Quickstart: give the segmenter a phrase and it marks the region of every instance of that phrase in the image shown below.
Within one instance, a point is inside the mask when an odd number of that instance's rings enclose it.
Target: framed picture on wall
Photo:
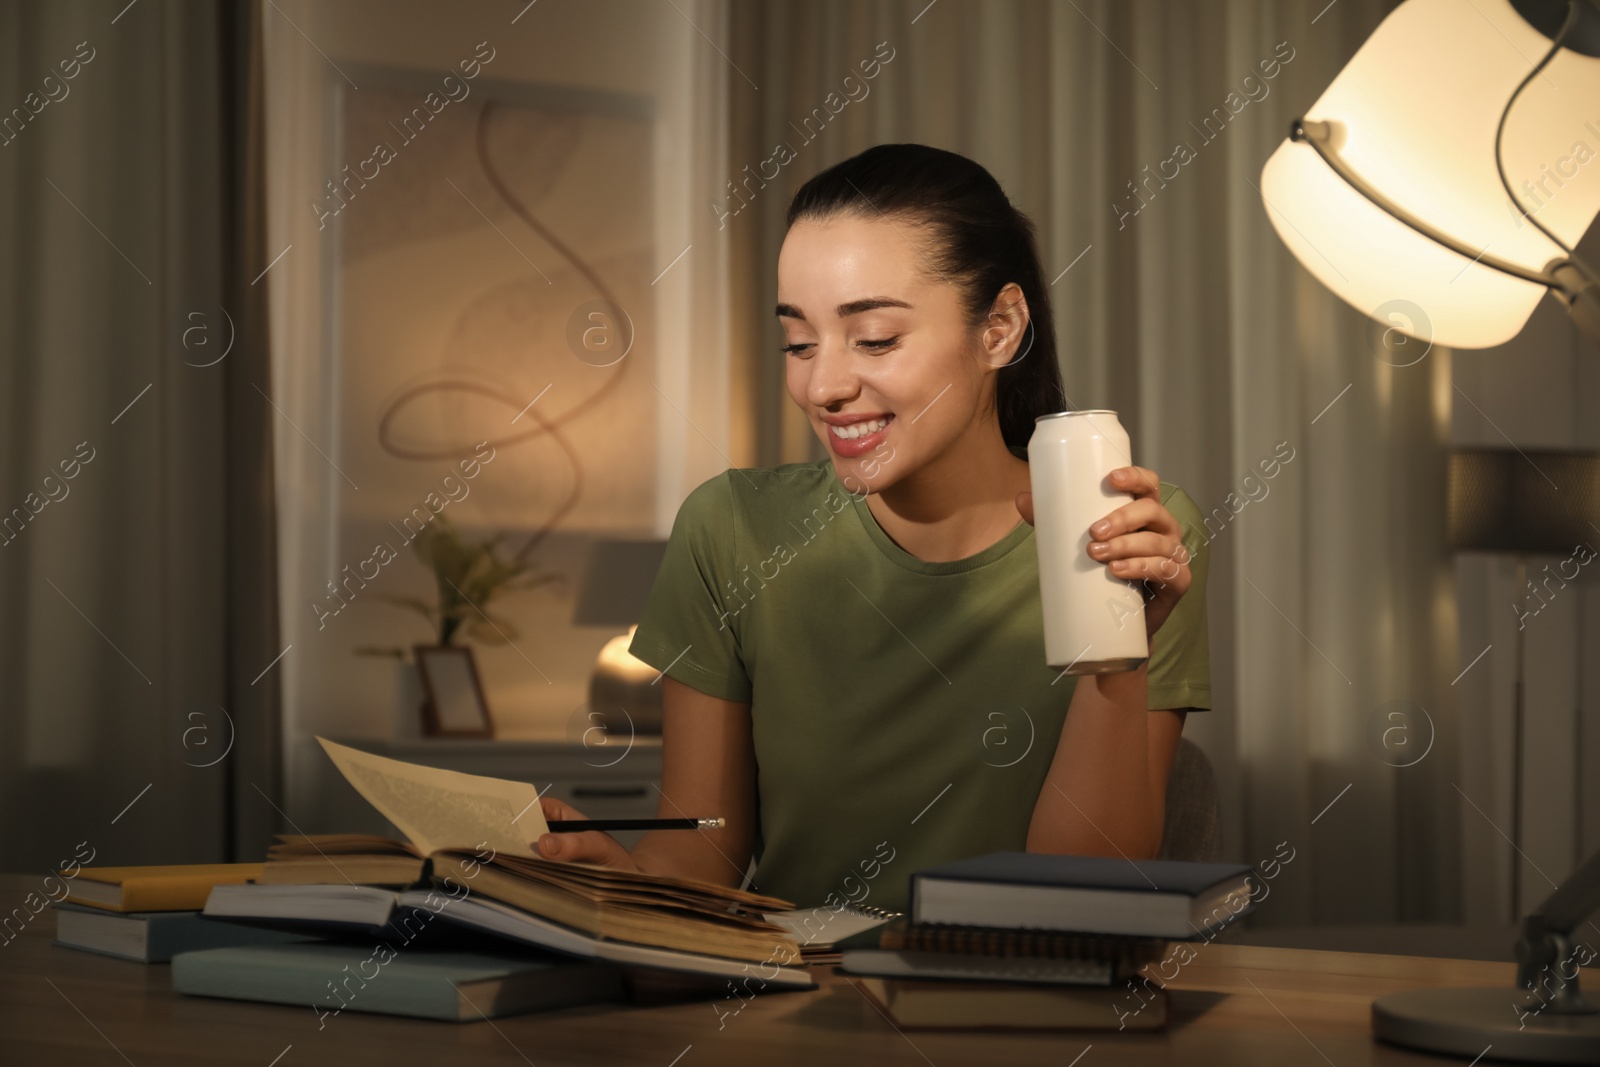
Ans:
[[[471,647],[417,645],[413,649],[424,698],[424,733],[429,736],[454,737],[492,737],[492,722]]]
[[[658,489],[655,465],[637,461],[659,448],[654,279],[660,272],[650,160],[658,133],[649,99],[564,86],[496,81],[492,65],[474,80],[447,79],[462,99],[443,99],[438,76],[411,71],[358,67],[361,91],[338,91],[336,174],[313,207],[334,237],[329,247],[337,305],[334,377],[340,382],[339,449],[367,478],[340,502],[342,530],[359,543],[402,523],[452,467],[475,454],[485,470],[469,484],[471,502],[451,502],[451,520],[498,529],[535,531],[558,516],[561,531],[632,533],[654,528]]]
[[[382,546],[379,558],[398,557],[370,582],[381,596],[432,601],[439,580],[411,560],[423,528],[444,519],[470,542],[503,535],[507,558],[524,554],[538,575],[574,579],[591,539],[651,535],[660,517],[659,465],[639,458],[659,454],[662,413],[680,423],[657,391],[657,275],[684,246],[660,253],[653,161],[658,134],[653,97],[508,78],[513,58],[503,49],[491,63],[486,48],[478,76],[350,65],[359,93],[333,75],[332,178],[295,209],[317,215],[333,305],[327,380],[340,382],[336,426],[339,464],[355,480],[340,485],[333,525],[338,545]],[[494,623],[476,614],[480,594],[461,604],[473,624],[495,625],[518,640],[477,644],[472,652],[485,689],[495,689],[501,734],[554,733],[585,699],[592,666],[607,634],[571,624],[571,602],[545,591],[496,600]],[[362,643],[429,641],[399,612],[376,616]]]

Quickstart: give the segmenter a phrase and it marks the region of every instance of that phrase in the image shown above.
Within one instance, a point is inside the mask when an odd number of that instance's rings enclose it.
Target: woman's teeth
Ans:
[[[846,439],[855,439],[884,429],[890,421],[886,418],[877,418],[877,419],[850,424],[845,426],[831,426],[831,432],[837,436]]]

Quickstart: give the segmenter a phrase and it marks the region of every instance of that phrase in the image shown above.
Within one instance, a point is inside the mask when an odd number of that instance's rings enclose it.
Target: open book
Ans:
[[[593,938],[780,966],[800,960],[799,946],[788,930],[765,920],[763,912],[793,908],[787,901],[705,882],[539,858],[531,846],[547,828],[533,785],[424,767],[380,757],[318,738],[326,752],[357,791],[407,836],[406,842],[362,835],[281,836],[270,851],[260,883],[279,886],[432,884],[441,899],[460,900],[472,897],[494,901]],[[446,907],[439,913],[446,918],[480,912],[477,908]]]

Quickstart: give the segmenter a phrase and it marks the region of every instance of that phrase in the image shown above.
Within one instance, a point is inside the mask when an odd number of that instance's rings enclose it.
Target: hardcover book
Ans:
[[[621,971],[607,965],[510,952],[462,952],[352,944],[312,942],[297,944],[224,948],[181,953],[172,962],[173,989],[185,994],[308,1006],[316,1012],[322,1026],[345,1010],[464,1022],[622,998]]]
[[[911,877],[912,917],[914,922],[1064,931],[1189,940],[1200,938],[1248,913],[1255,906],[1247,879],[1253,869],[1244,865],[1011,852],[974,857],[915,872]]]
[[[163,963],[184,951],[257,944],[274,944],[305,940],[303,936],[286,931],[254,928],[205,918],[197,911],[118,913],[64,902],[56,906],[56,929],[55,944],[138,962]]]

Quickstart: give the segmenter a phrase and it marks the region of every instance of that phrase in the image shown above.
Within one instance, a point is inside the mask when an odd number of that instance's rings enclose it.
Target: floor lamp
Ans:
[[[1547,292],[1563,304],[1577,330],[1600,342],[1600,272],[1575,250],[1600,210],[1600,168],[1573,168],[1576,142],[1596,135],[1587,127],[1600,92],[1600,0],[1407,0],[1387,16],[1265,162],[1259,187],[1264,211],[1282,241],[1311,275],[1361,313],[1422,342],[1460,348],[1488,348],[1514,338]],[[1413,989],[1378,997],[1372,1004],[1373,1034],[1390,1043],[1472,1057],[1551,1063],[1600,1063],[1600,1004],[1583,998],[1571,960],[1573,929],[1600,906],[1599,851],[1523,921],[1516,988]]]
[[[1523,918],[1521,875],[1526,690],[1525,653],[1527,627],[1548,600],[1558,596],[1600,547],[1600,454],[1539,450],[1495,449],[1461,449],[1450,455],[1447,488],[1448,537],[1453,551],[1514,555],[1516,570],[1514,610],[1517,618],[1513,718],[1511,916],[1513,923]],[[1574,782],[1580,814],[1576,818],[1581,828],[1582,717],[1574,712]],[[1528,576],[1529,558],[1535,556],[1551,556],[1531,581]]]

